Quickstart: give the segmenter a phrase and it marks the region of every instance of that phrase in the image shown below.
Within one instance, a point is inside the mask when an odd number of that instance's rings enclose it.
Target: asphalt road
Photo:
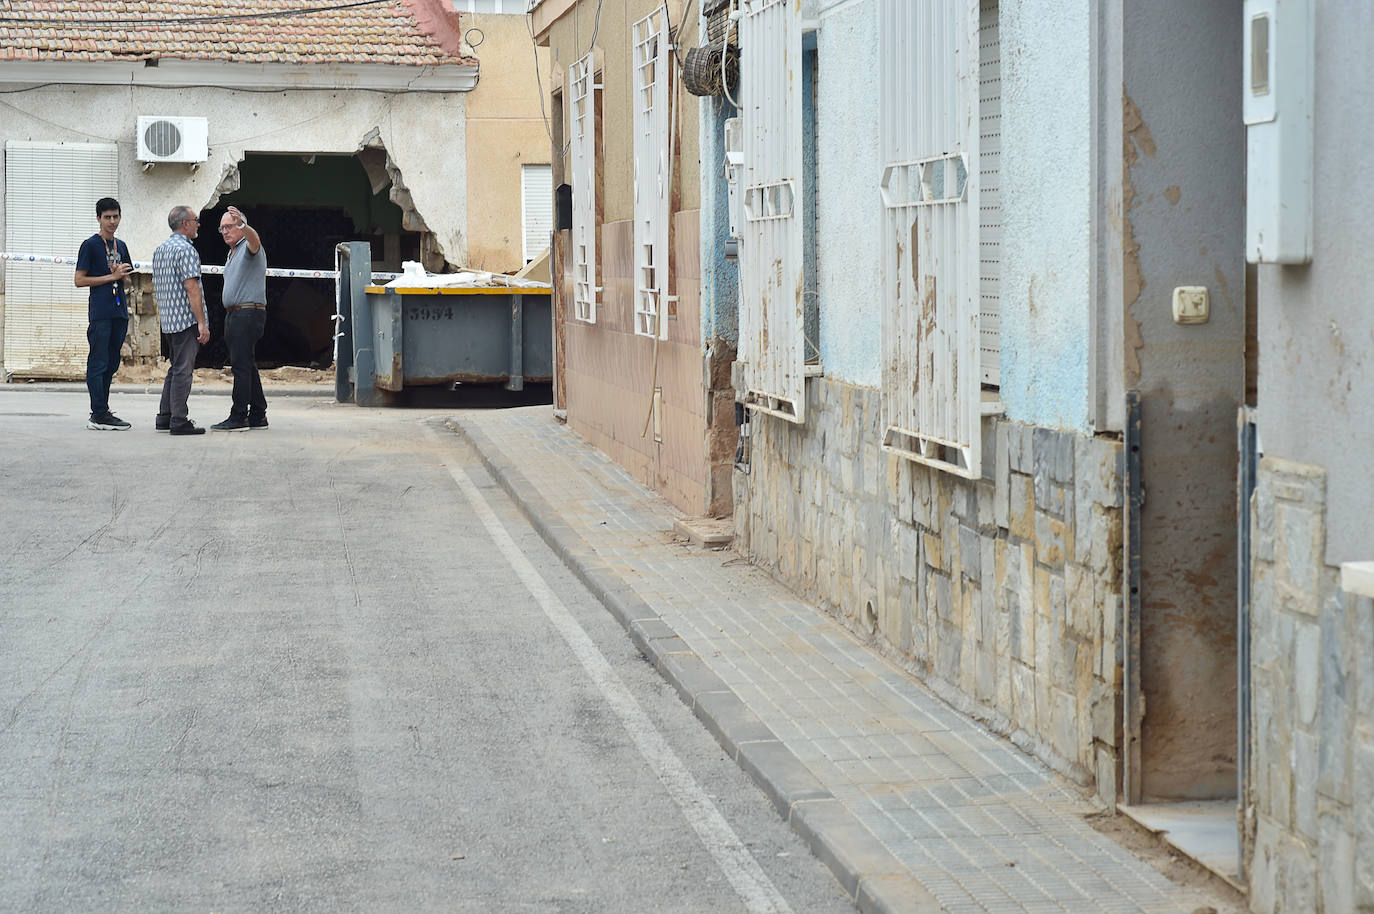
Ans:
[[[367,410],[322,399],[269,397],[270,430],[176,438],[152,431],[155,396],[115,393],[112,409],[135,426],[128,432],[87,431],[85,391],[21,391],[0,387],[0,911],[365,911],[608,912],[853,911],[843,892],[629,642],[621,628],[550,553],[459,440],[432,421],[442,410]],[[192,394],[192,416],[207,426],[227,413],[226,397]]]

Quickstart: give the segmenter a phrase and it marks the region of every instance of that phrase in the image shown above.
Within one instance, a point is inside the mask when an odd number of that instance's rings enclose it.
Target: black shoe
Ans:
[[[204,434],[206,430],[202,427],[196,426],[194,422],[188,420],[185,424],[173,426],[169,428],[169,433],[176,436],[185,435],[197,435]]]
[[[249,429],[249,425],[247,421],[242,419],[235,419],[231,417],[223,421],[212,425],[211,428],[218,431],[244,431]]]
[[[256,418],[250,417],[248,420],[248,426],[250,430],[267,429],[269,426],[268,421],[265,416]]]
[[[126,430],[131,427],[130,423],[124,421],[107,411],[99,416],[92,414],[87,425],[87,429],[100,430]]]
[[[167,420],[159,418],[155,418],[155,430],[159,432],[165,432],[170,430],[170,420]]]

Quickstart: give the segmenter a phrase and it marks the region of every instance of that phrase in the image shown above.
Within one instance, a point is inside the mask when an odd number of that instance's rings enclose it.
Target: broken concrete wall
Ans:
[[[407,211],[409,223],[433,234],[435,248],[450,264],[461,265],[466,255],[464,93],[408,93],[292,90],[256,92],[201,88],[170,89],[97,86],[52,86],[8,95],[6,115],[0,128],[0,142],[11,139],[120,143],[119,198],[125,215],[119,233],[137,260],[150,259],[153,248],[169,235],[165,217],[173,205],[184,204],[198,209],[214,205],[221,193],[235,188],[234,169],[246,153],[354,154],[370,143],[384,148],[391,178],[401,177],[394,199]],[[136,158],[135,128],[138,115],[203,116],[209,120],[209,160],[193,171],[189,165],[162,163],[145,172]],[[75,252],[49,252],[71,256]]]

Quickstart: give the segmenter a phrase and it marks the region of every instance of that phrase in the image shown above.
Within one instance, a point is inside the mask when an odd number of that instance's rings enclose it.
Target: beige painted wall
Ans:
[[[480,28],[483,37],[475,52],[480,62],[480,82],[468,95],[466,147],[467,167],[468,267],[499,272],[512,272],[522,268],[522,165],[550,163],[550,140],[540,102],[540,93],[536,73],[548,73],[549,50],[538,48],[538,64],[524,15],[473,14],[464,16],[464,29]]]
[[[605,222],[633,219],[633,177],[632,84],[630,33],[632,24],[662,5],[661,0],[607,0],[602,4],[595,45],[602,83],[604,168],[603,209]],[[567,83],[567,67],[586,54],[591,44],[597,8],[596,0],[582,0],[559,19],[548,32],[552,84],[561,86]],[[674,65],[674,95],[677,147],[684,153],[674,161],[674,167],[681,169],[679,210],[685,211],[699,208],[698,100],[681,88]],[[698,4],[692,3],[684,26],[678,30],[687,44],[695,43]],[[682,23],[681,1],[668,3],[671,23]]]

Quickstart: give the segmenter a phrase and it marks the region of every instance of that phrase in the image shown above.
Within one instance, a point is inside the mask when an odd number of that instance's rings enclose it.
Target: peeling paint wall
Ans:
[[[1145,500],[1141,512],[1141,678],[1145,715],[1141,728],[1141,780],[1145,799],[1230,797],[1235,793],[1236,727],[1236,411],[1244,399],[1245,273],[1240,241],[1244,235],[1244,130],[1239,119],[1242,0],[1221,0],[1201,6],[1187,0],[1162,0],[1146,5],[1125,4],[1123,19],[1122,172],[1124,353],[1125,385],[1141,393],[1141,454]],[[1172,293],[1177,286],[1207,286],[1211,318],[1204,324],[1178,324],[1172,318]]]
[[[551,155],[549,137],[541,108],[536,75],[548,71],[549,50],[538,49],[537,56],[523,15],[470,14],[463,17],[464,30],[479,29],[484,37],[475,52],[480,62],[480,83],[466,96],[467,232],[467,257],[464,266],[496,272],[514,272],[523,266],[522,166],[549,163]]]
[[[1374,315],[1369,292],[1374,266],[1369,256],[1367,226],[1374,208],[1374,187],[1368,179],[1369,150],[1374,146],[1374,122],[1367,90],[1348,78],[1367,64],[1369,35],[1374,34],[1374,8],[1362,0],[1335,0],[1318,6],[1314,98],[1314,255],[1310,266],[1259,266],[1259,426],[1265,453],[1324,467],[1329,475],[1327,563],[1374,560],[1374,526],[1368,519],[1374,500],[1367,456],[1374,451],[1374,421],[1370,421],[1370,394],[1374,389]]]
[[[1098,239],[1092,235],[1094,197],[1092,41],[1096,26],[1095,5],[1091,0],[1047,0],[1031,4],[1003,2],[1000,7],[1002,87],[1002,174],[1003,224],[1001,302],[1002,399],[1008,419],[1055,428],[1088,431],[1091,426],[1092,309],[1095,305],[1092,266]]]
[[[466,256],[465,98],[462,93],[404,93],[286,90],[278,92],[235,91],[212,88],[165,89],[94,86],[54,86],[6,95],[0,139],[119,143],[119,196],[124,216],[119,233],[136,259],[150,259],[154,247],[168,236],[166,214],[178,203],[201,209],[214,204],[227,177],[226,190],[235,188],[235,167],[246,153],[355,153],[374,134],[403,178],[410,201],[446,259],[460,264]],[[210,159],[193,172],[184,164],[163,163],[144,173],[136,158],[136,119],[139,115],[204,116],[209,120]],[[0,233],[3,229],[3,206],[0,202]]]
[[[878,41],[876,4],[869,2],[853,3],[846,0],[819,0],[818,59],[816,78],[817,278],[820,306],[820,351],[826,377],[876,389],[881,383],[881,331],[883,298],[880,234],[882,207],[877,188],[883,165],[879,149],[879,95],[872,80],[852,78],[856,72],[877,72]]]

